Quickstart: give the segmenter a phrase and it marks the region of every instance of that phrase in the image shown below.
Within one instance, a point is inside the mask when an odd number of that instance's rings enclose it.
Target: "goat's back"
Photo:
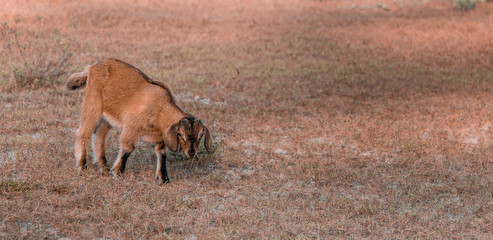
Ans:
[[[102,98],[103,106],[103,111],[108,114],[117,119],[122,119],[126,113],[133,112],[144,106],[151,109],[173,108],[177,107],[172,92],[166,84],[162,82],[158,82],[151,79],[141,71],[131,65],[116,59],[109,59],[92,66],[89,70],[89,75],[86,94],[93,94]]]

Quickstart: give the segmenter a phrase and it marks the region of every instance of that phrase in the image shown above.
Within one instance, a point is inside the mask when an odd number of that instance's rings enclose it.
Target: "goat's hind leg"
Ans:
[[[106,153],[105,148],[105,140],[108,133],[112,128],[110,124],[105,120],[102,117],[99,122],[98,126],[97,126],[93,136],[92,147],[94,156],[93,159],[93,163],[98,165],[98,170],[102,173],[107,173],[109,169],[107,163]]]
[[[82,169],[86,167],[87,148],[91,139],[91,136],[97,125],[102,114],[102,104],[98,95],[96,94],[91,94],[90,90],[88,89],[85,96],[82,107],[81,121],[80,126],[77,132],[75,144],[76,170],[80,174]]]

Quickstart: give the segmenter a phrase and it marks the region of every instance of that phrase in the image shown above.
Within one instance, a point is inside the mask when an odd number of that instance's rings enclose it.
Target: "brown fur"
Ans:
[[[113,126],[121,129],[119,155],[111,170],[114,176],[124,171],[126,161],[134,149],[135,143],[138,138],[156,144],[155,150],[158,162],[156,172],[156,178],[161,182],[167,182],[168,178],[166,170],[166,147],[174,151],[183,150],[187,156],[192,157],[196,155],[201,137],[205,137],[204,144],[209,152],[211,148],[212,139],[208,129],[204,126],[200,120],[182,111],[177,105],[173,94],[169,87],[166,83],[152,80],[138,69],[117,59],[109,59],[89,67],[85,71],[73,74],[68,78],[67,87],[73,90],[88,85],[82,105],[81,124],[77,133],[75,146],[76,166],[79,172],[86,166],[86,150],[92,134],[94,133],[93,145],[94,159],[98,164],[101,171],[106,171],[107,167],[104,144],[106,135]]]
[[[67,85],[66,85],[69,90],[75,90],[79,88],[84,87],[87,81],[87,76],[88,68],[86,68],[83,72],[75,73],[70,76],[67,81]]]

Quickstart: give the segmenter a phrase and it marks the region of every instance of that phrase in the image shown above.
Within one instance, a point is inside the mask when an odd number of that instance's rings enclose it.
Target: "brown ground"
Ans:
[[[492,122],[493,104],[493,28],[492,3],[480,3],[474,11],[462,12],[446,1],[322,1],[300,0],[278,1],[61,1],[0,1],[0,22],[12,21],[18,14],[22,19],[20,25],[29,26],[39,14],[47,31],[57,26],[68,32],[74,18],[78,19],[79,29],[76,48],[71,63],[73,71],[106,57],[116,57],[135,65],[153,78],[167,81],[178,96],[182,107],[203,120],[214,133],[218,149],[214,156],[193,161],[174,154],[168,164],[172,182],[164,187],[153,182],[155,163],[152,148],[141,143],[130,159],[128,169],[120,179],[99,175],[92,166],[81,176],[75,176],[72,149],[83,91],[70,92],[62,88],[15,92],[0,91],[0,238],[141,238],[229,239],[234,238],[372,238],[493,238]],[[117,135],[114,131],[109,138],[109,155],[113,160],[117,151]],[[3,77],[8,72],[7,59],[3,51],[0,61]]]

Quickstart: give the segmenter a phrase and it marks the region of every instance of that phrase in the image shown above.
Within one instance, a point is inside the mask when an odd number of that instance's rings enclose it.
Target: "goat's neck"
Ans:
[[[159,119],[158,121],[161,129],[166,130],[168,127],[182,119],[183,117],[190,116],[190,115],[184,112],[180,109],[174,108],[171,109],[166,111],[162,111],[159,115]]]

